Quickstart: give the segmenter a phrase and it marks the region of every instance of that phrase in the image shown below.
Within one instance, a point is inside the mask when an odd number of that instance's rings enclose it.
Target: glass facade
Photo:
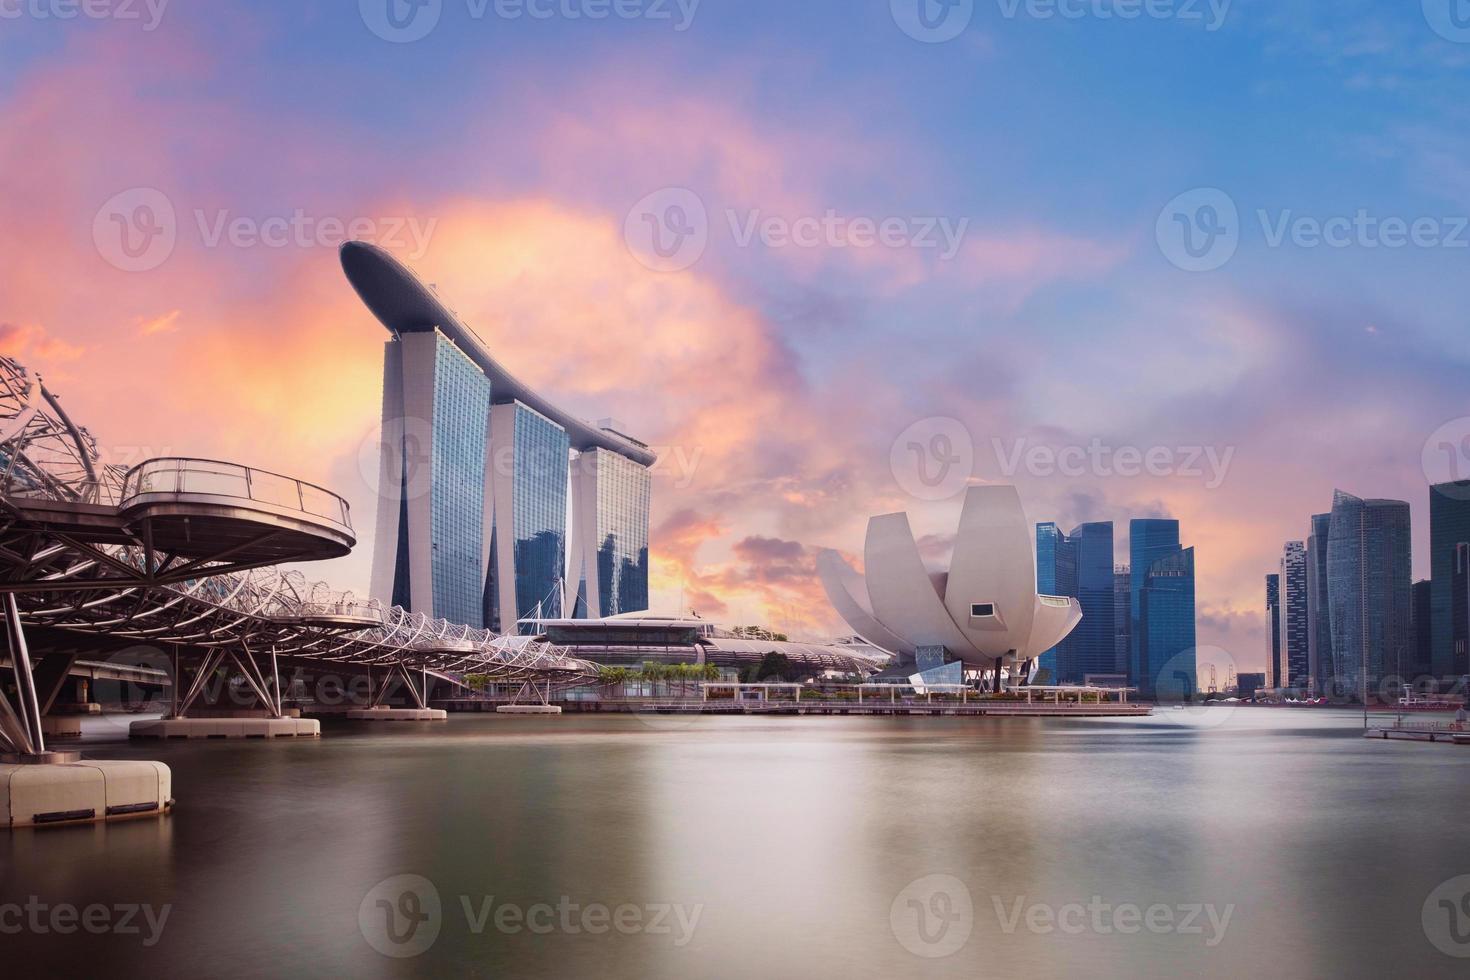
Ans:
[[[1267,676],[1271,689],[1283,687],[1282,670],[1280,587],[1280,573],[1266,575],[1266,610],[1265,614],[1266,628]]]
[[[1061,676],[1064,683],[1081,683],[1088,674],[1113,673],[1115,664],[1114,558],[1114,529],[1111,521],[1082,524],[1069,534],[1076,553],[1075,595],[1081,606],[1083,619],[1061,645]]]
[[[1088,674],[1112,674],[1116,668],[1116,634],[1113,526],[1111,522],[1099,522],[1080,525],[1069,534],[1062,534],[1055,523],[1037,524],[1037,582],[1039,594],[1078,598],[1083,616],[1078,626],[1056,647],[1041,656],[1041,667],[1050,669],[1049,677],[1056,683],[1070,684],[1083,682]]]
[[[1411,553],[1409,504],[1390,500],[1365,500],[1337,490],[1334,498],[1327,558],[1329,600],[1336,694],[1349,696],[1358,695],[1366,685],[1371,696],[1379,681],[1410,655]]]
[[[1142,582],[1139,594],[1142,661],[1140,690],[1143,695],[1170,701],[1191,700],[1198,691],[1195,652],[1196,643],[1194,548],[1186,548],[1166,555],[1153,562]]]
[[[1333,660],[1327,584],[1327,547],[1330,534],[1331,513],[1314,515],[1311,520],[1311,533],[1307,541],[1308,649],[1309,672],[1315,692],[1321,692],[1333,690]]]
[[[1131,626],[1130,603],[1131,576],[1129,567],[1120,565],[1114,568],[1113,604],[1114,614],[1114,661],[1113,672],[1127,677],[1131,642]]]
[[[393,432],[401,442],[391,450],[401,462],[395,477],[398,484],[391,587],[387,591],[393,605],[475,627],[483,626],[480,597],[486,439],[492,383],[444,334],[414,336],[414,343],[432,344],[432,351],[425,348],[414,378],[404,377],[402,341],[391,342],[385,376],[384,433]],[[429,591],[413,580],[413,549],[421,546],[427,533]],[[389,387],[421,396],[412,419],[398,418],[402,404],[389,399]],[[417,466],[428,466],[429,483],[420,491],[411,475]],[[423,602],[414,602],[416,584]],[[412,522],[426,519],[427,527]]]
[[[483,626],[481,603],[481,546],[484,520],[485,462],[491,382],[479,368],[444,336],[437,337],[433,397],[430,509],[434,616],[476,627]]]
[[[1304,542],[1296,541],[1285,544],[1280,566],[1280,653],[1285,686],[1310,691],[1310,683],[1307,618],[1308,614],[1306,546]]]
[[[525,617],[560,618],[562,614],[562,587],[565,570],[569,437],[563,428],[518,402],[513,406],[512,443],[503,454],[500,446],[495,448],[497,466],[512,464],[508,480],[497,478],[497,486],[505,486],[510,494],[511,529],[496,526],[486,592],[492,604],[490,611],[492,627],[504,632],[516,632],[512,625]],[[516,609],[502,616],[499,606],[496,571],[500,564],[496,550],[502,546],[512,548]],[[536,630],[529,623],[521,632]]]
[[[1063,596],[1076,595],[1076,551],[1073,544],[1054,522],[1047,522],[1036,525],[1037,577],[1037,592],[1042,595]],[[1039,670],[1044,671],[1038,678],[1050,683],[1060,683],[1062,676],[1059,645],[1043,652],[1038,659]]]
[[[604,617],[648,609],[648,551],[651,478],[648,468],[614,452],[597,449],[581,453],[578,459],[578,479],[595,481],[595,514],[591,522],[594,526],[578,533],[595,532],[595,572],[598,584],[598,608],[590,610],[585,578],[592,570],[581,568],[576,615]]]
[[[1430,566],[1432,671],[1439,678],[1458,678],[1470,672],[1470,661],[1463,636],[1458,638],[1460,645],[1457,650],[1454,615],[1457,598],[1453,588],[1456,547],[1462,543],[1470,543],[1470,480],[1430,487]]]
[[[1141,620],[1142,612],[1141,602],[1143,589],[1155,561],[1181,551],[1178,520],[1168,519],[1135,519],[1130,522],[1130,652],[1128,672],[1130,685],[1138,686],[1145,694],[1152,675],[1149,670],[1150,656]],[[1153,667],[1157,669],[1161,662],[1155,658]]]

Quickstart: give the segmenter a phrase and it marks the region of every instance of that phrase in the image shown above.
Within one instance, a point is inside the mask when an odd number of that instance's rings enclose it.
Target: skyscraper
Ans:
[[[1131,624],[1130,601],[1131,577],[1129,567],[1124,565],[1115,566],[1113,579],[1114,613],[1114,661],[1113,672],[1120,675],[1128,676],[1131,640]]]
[[[1161,556],[1150,565],[1139,592],[1140,608],[1141,693],[1167,701],[1191,700],[1198,691],[1196,654],[1195,585],[1194,548],[1186,548]]]
[[[648,560],[650,477],[648,468],[622,455],[601,448],[580,452],[574,461],[571,481],[573,500],[573,538],[568,582],[577,582],[576,616],[603,617],[648,608]]]
[[[1407,661],[1402,672],[1406,680],[1411,681],[1430,675],[1432,660],[1432,601],[1431,584],[1429,580],[1422,580],[1414,583],[1412,589],[1411,622],[1413,637],[1412,648],[1414,652],[1411,663]]]
[[[372,576],[372,594],[404,608],[476,627],[483,626],[481,595],[485,555],[482,549],[485,510],[484,477],[492,383],[447,336],[435,329],[394,338],[384,346],[383,440],[379,472],[378,533]]]
[[[1112,522],[1093,522],[1080,525],[1067,536],[1075,549],[1075,591],[1069,594],[1079,599],[1083,614],[1083,620],[1060,645],[1061,677],[1064,683],[1080,683],[1090,674],[1113,673],[1115,663],[1114,554],[1114,530]]]
[[[1322,693],[1333,691],[1333,660],[1327,584],[1327,548],[1330,532],[1331,514],[1315,514],[1311,519],[1311,532],[1307,541],[1307,588],[1308,670],[1315,691]]]
[[[561,617],[570,579],[580,582],[581,609],[602,615],[648,608],[648,531],[652,450],[611,424],[593,424],[562,411],[501,367],[474,332],[409,270],[377,246],[348,241],[340,250],[344,272],[362,300],[392,335],[385,348],[382,455],[372,595],[422,614],[513,633],[528,616]],[[574,569],[566,568],[568,536],[576,542]],[[579,452],[577,473],[570,473],[571,452]],[[573,497],[570,536],[567,527],[569,493]]]
[[[1285,686],[1313,693],[1309,665],[1308,603],[1306,544],[1300,541],[1292,541],[1285,544],[1280,564],[1280,607],[1281,659]]]
[[[507,633],[517,633],[517,622],[528,617],[557,618],[563,616],[562,599],[565,570],[569,440],[564,428],[519,401],[493,405],[490,418],[493,515],[490,559],[487,567],[485,624],[490,628]]]
[[[1138,687],[1144,696],[1154,696],[1156,681],[1168,662],[1194,647],[1194,581],[1192,548],[1186,555],[1180,544],[1178,520],[1168,519],[1135,519],[1130,522],[1130,650],[1129,683]],[[1152,623],[1146,621],[1145,592],[1151,589],[1156,593]],[[1179,678],[1171,677],[1171,691],[1179,682]],[[1178,645],[1187,638],[1187,645]]]
[[[1280,573],[1266,575],[1266,627],[1267,677],[1269,687],[1275,689],[1283,688],[1282,644],[1280,593]]]
[[[1371,698],[1380,679],[1410,653],[1411,556],[1410,511],[1407,502],[1388,500],[1365,500],[1339,490],[1335,492],[1328,546],[1328,586],[1335,676],[1344,695],[1357,695],[1366,687]]]
[[[1456,641],[1465,639],[1463,632],[1457,638],[1454,615],[1457,603],[1464,600],[1454,590],[1456,548],[1463,543],[1470,543],[1470,480],[1432,486],[1430,492],[1430,550],[1432,672],[1439,678],[1458,678],[1470,672],[1470,653],[1463,643],[1457,649]]]
[[[1077,551],[1075,542],[1061,532],[1054,521],[1036,524],[1037,576],[1037,594],[1056,596],[1075,596],[1077,589]],[[1060,645],[1042,652],[1038,665],[1052,683],[1071,682],[1064,679],[1065,669]]]

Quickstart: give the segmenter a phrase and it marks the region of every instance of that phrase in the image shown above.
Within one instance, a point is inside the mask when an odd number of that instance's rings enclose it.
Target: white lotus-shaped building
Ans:
[[[924,564],[905,513],[875,516],[868,523],[864,553],[865,576],[858,573],[834,550],[819,553],[816,566],[831,603],[856,634],[868,642],[895,654],[900,664],[913,663],[921,673],[941,664],[963,663],[963,670],[998,671],[1024,665],[1065,638],[1083,618],[1078,599],[1039,595],[1031,530],[1013,486],[978,486],[967,489],[949,571],[931,572]]]

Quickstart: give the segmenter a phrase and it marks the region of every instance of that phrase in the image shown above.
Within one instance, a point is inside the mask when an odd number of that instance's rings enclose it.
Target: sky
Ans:
[[[1122,562],[1130,517],[1176,517],[1196,553],[1199,641],[1245,671],[1264,665],[1263,578],[1340,489],[1412,502],[1416,577],[1427,577],[1428,482],[1470,476],[1470,354],[1464,317],[1470,285],[1470,24],[1453,2],[1210,0],[336,0],[0,0],[0,349],[39,371],[113,462],[174,453],[235,460],[325,484],[351,501],[360,544],[353,556],[311,569],[340,588],[367,589],[385,333],[344,282],[335,248],[347,234],[381,243],[432,284],[518,376],[581,417],[614,417],[661,452],[652,511],[652,605],[817,637],[842,631],[814,576],[815,551],[830,546],[859,562],[868,515],[907,510],[930,560],[944,562],[966,483],[1016,483],[1031,521],[1115,520]]]

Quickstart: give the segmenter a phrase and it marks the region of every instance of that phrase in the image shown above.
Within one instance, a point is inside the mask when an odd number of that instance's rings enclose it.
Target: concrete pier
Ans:
[[[49,753],[49,757],[61,756],[75,761],[49,762],[39,758],[23,761],[14,756],[0,757],[0,826],[19,827],[94,822],[164,814],[172,809],[171,772],[167,764],[145,761],[83,761],[75,754]]]
[[[134,721],[130,726],[130,736],[134,738],[197,739],[219,738],[228,739],[297,737],[313,738],[321,736],[320,722],[314,719],[290,718],[233,718],[170,718]]]
[[[440,721],[447,720],[447,711],[442,709],[422,708],[402,708],[377,707],[349,709],[345,714],[349,720],[384,721]]]
[[[542,704],[527,704],[523,705],[498,705],[495,711],[500,714],[517,715],[558,715],[562,713],[562,707],[558,705]]]

